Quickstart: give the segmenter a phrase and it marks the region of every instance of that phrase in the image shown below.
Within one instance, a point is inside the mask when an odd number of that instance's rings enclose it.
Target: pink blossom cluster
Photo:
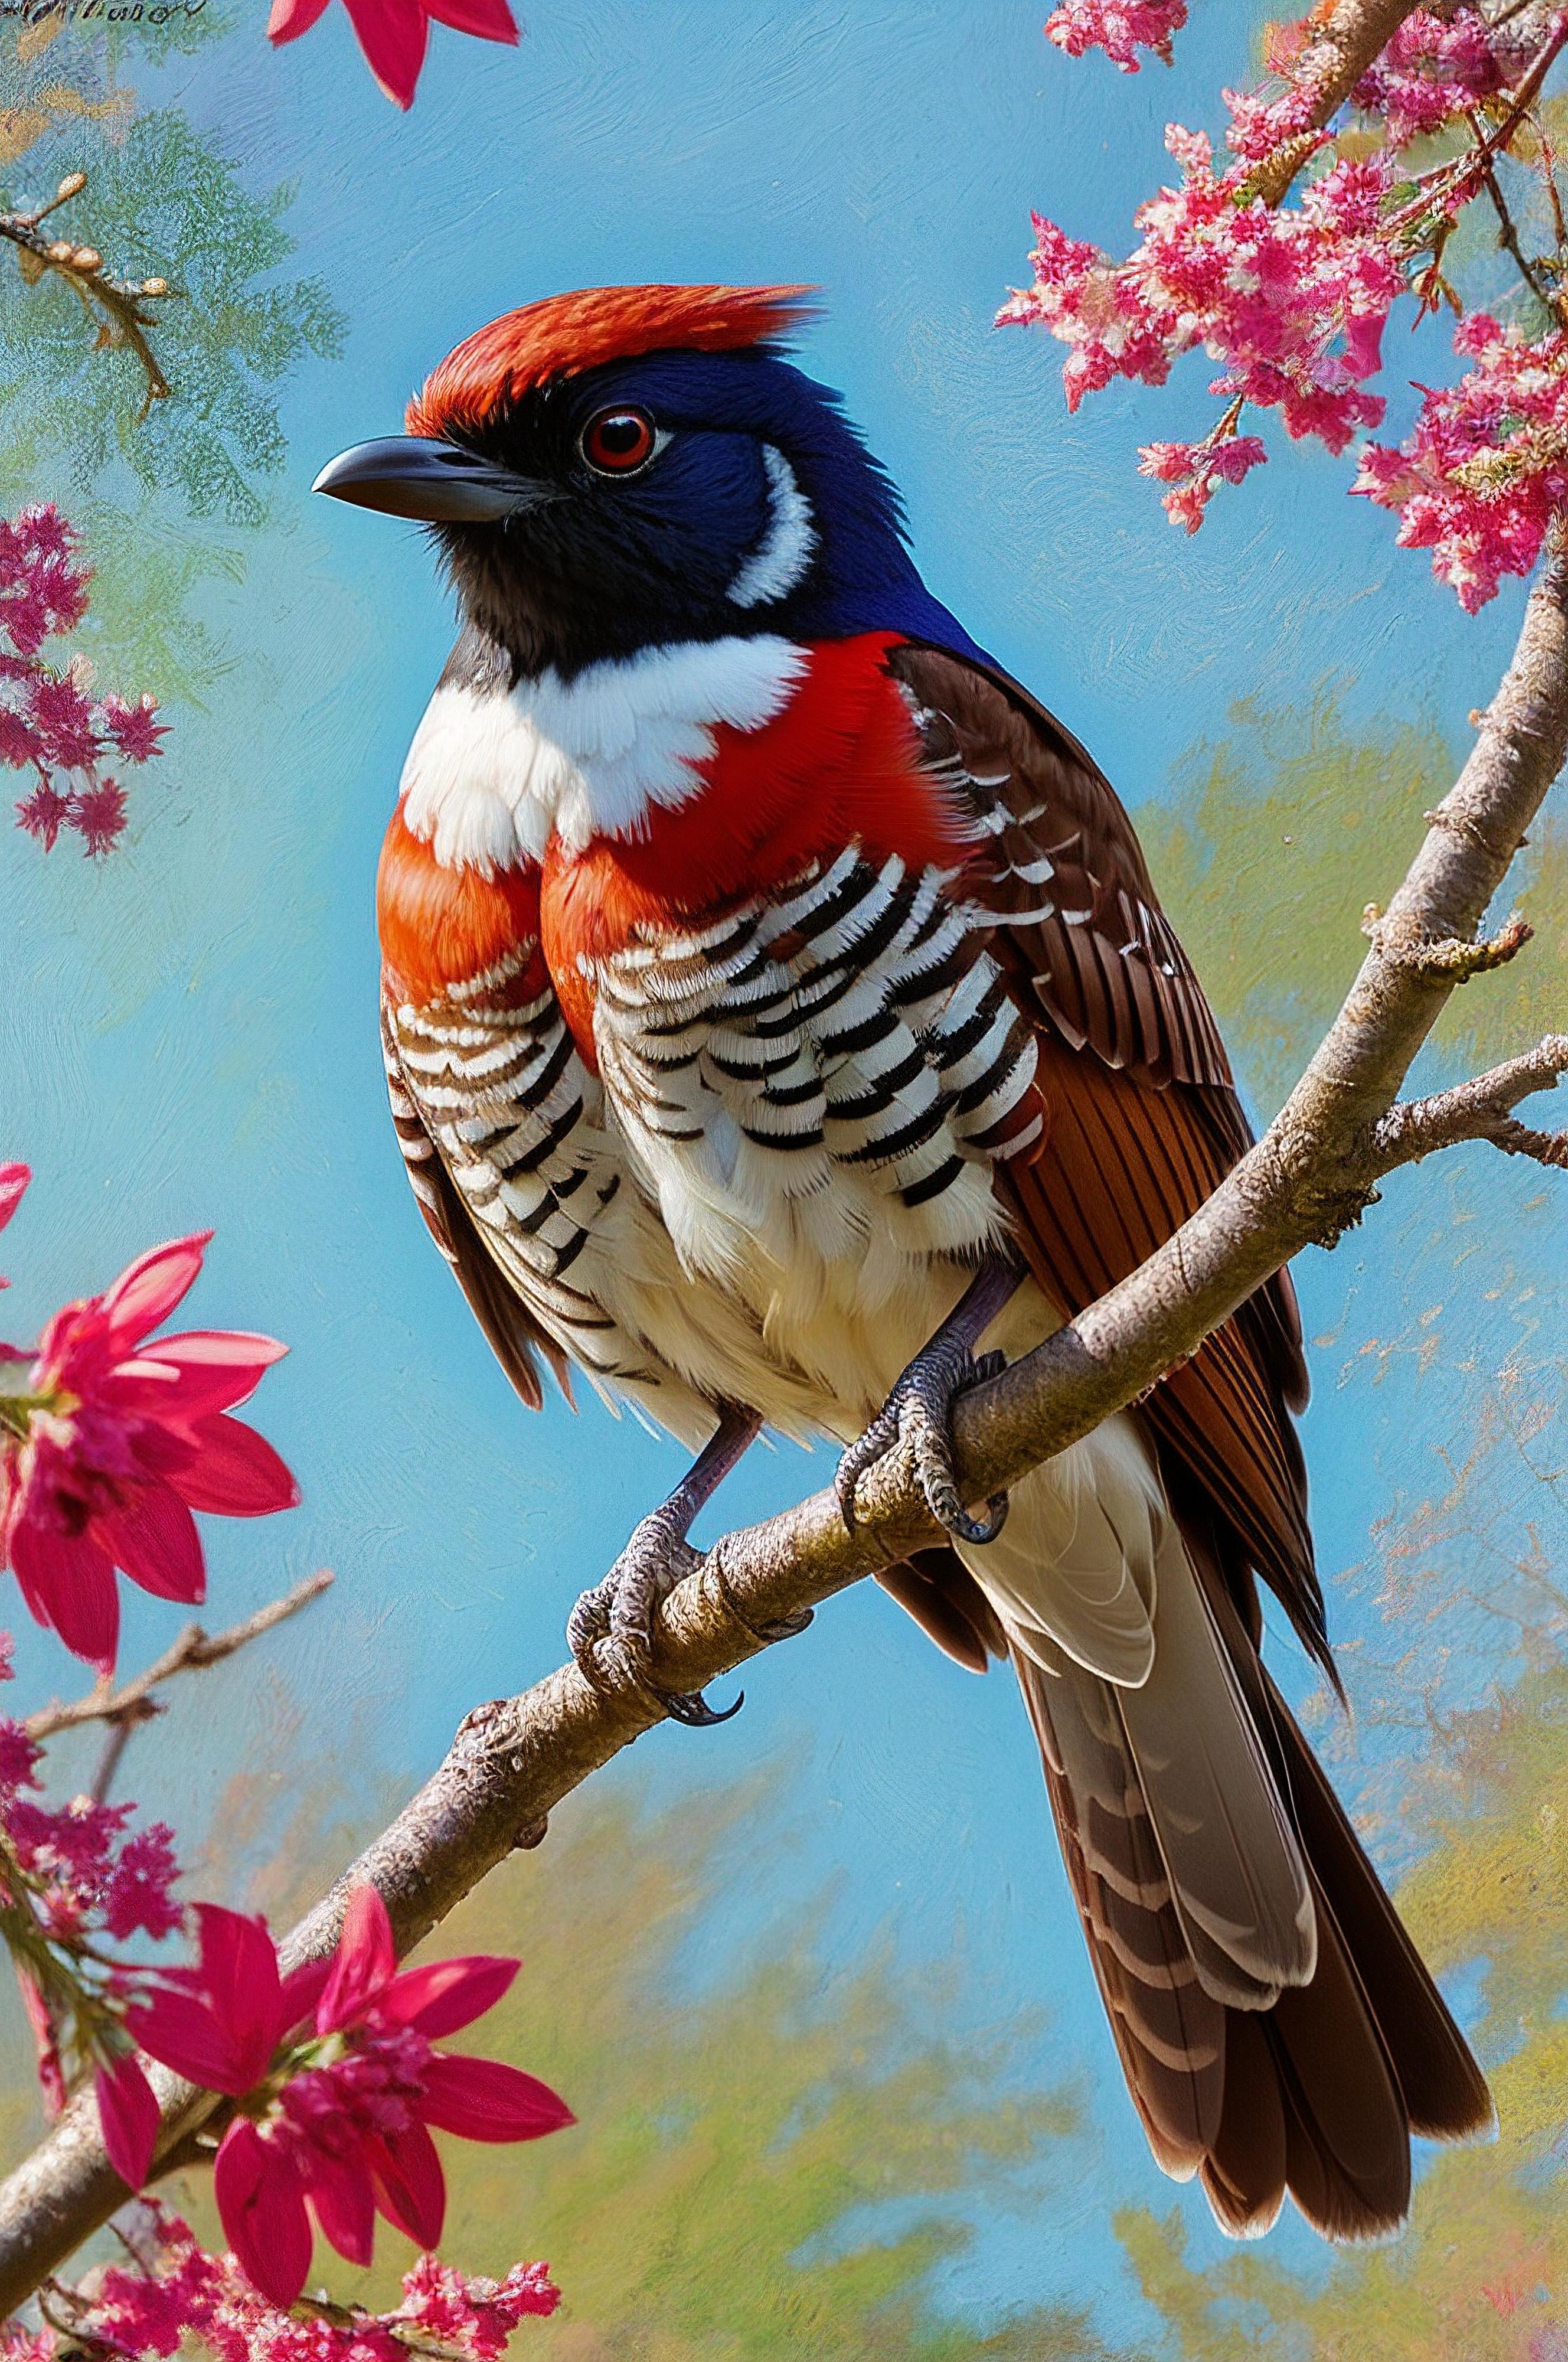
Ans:
[[[1175,358],[1200,345],[1222,368],[1213,391],[1278,410],[1291,436],[1317,436],[1337,454],[1358,428],[1378,424],[1386,404],[1364,386],[1380,365],[1380,341],[1389,309],[1405,284],[1396,245],[1380,219],[1386,174],[1380,161],[1340,160],[1307,188],[1297,207],[1277,210],[1248,193],[1246,165],[1216,174],[1209,138],[1173,125],[1165,137],[1183,173],[1180,188],[1165,188],[1138,211],[1141,243],[1126,262],[1116,262],[1036,215],[1033,285],[1014,294],[999,317],[1004,322],[1039,322],[1071,348],[1062,374],[1069,407],[1118,377],[1163,384]]]
[[[560,2295],[543,2263],[518,2264],[501,2281],[465,2278],[430,2255],[422,2256],[403,2279],[403,2303],[384,2315],[335,2309],[299,2316],[275,2306],[259,2293],[230,2257],[215,2257],[202,2248],[189,2226],[176,2215],[149,2205],[153,2244],[144,2271],[111,2267],[81,2294],[73,2328],[77,2344],[13,2327],[9,2342],[0,2342],[0,2362],[61,2362],[68,2351],[162,2357],[188,2350],[192,2341],[225,2362],[406,2362],[422,2352],[472,2362],[500,2362],[513,2331],[529,2316],[547,2316],[557,2309]]]
[[[1453,588],[1466,612],[1473,613],[1496,595],[1502,576],[1526,574],[1535,566],[1549,525],[1568,502],[1568,335],[1557,330],[1532,343],[1484,313],[1474,313],[1454,329],[1454,349],[1474,364],[1452,388],[1426,390],[1414,430],[1398,450],[1371,443],[1363,449],[1353,490],[1399,515],[1399,544],[1431,550],[1433,573]]]
[[[126,825],[126,795],[118,779],[99,768],[107,757],[139,766],[159,753],[165,730],[149,698],[132,703],[112,694],[94,701],[84,659],[76,657],[61,670],[45,663],[40,653],[47,641],[76,627],[86,612],[89,574],[72,562],[75,533],[50,504],[34,504],[0,522],[0,762],[37,776],[38,785],[17,805],[17,823],[50,851],[64,828],[81,835],[86,853],[100,855],[114,847]]]
[[[171,1891],[180,1874],[171,1829],[160,1822],[132,1830],[135,1804],[108,1805],[83,1795],[60,1807],[40,1802],[38,1769],[42,1750],[19,1721],[0,1716],[0,1885],[6,1937],[14,1952],[21,2000],[34,2037],[39,2079],[50,2112],[57,2114],[67,2097],[68,2081],[62,2052],[66,2043],[113,2082],[116,2070],[105,2050],[117,2005],[118,1976],[104,1973],[102,1941],[122,1942],[139,1932],[159,1940],[175,1931],[183,1915]],[[11,1636],[0,1632],[0,1679],[12,1679]]]
[[[1390,146],[1399,149],[1433,133],[1504,88],[1513,59],[1499,54],[1499,39],[1475,8],[1460,5],[1446,17],[1419,7],[1401,22],[1389,43],[1354,89],[1352,102],[1364,112],[1381,117]]]
[[[1171,38],[1187,23],[1187,10],[1184,0],[1061,0],[1045,22],[1044,30],[1050,39],[1072,58],[1081,57],[1089,48],[1102,49],[1121,72],[1139,72],[1138,48],[1147,49],[1167,64],[1172,62]]]
[[[151,1333],[183,1297],[199,1274],[210,1233],[200,1233],[149,1251],[131,1264],[106,1292],[66,1306],[52,1317],[35,1349],[0,1347],[0,1565],[10,1565],[34,1619],[55,1629],[72,1651],[106,1671],[115,1663],[120,1615],[116,1569],[160,1598],[194,1604],[204,1596],[205,1562],[192,1511],[257,1517],[292,1506],[299,1496],[286,1466],[259,1434],[230,1415],[286,1349],[269,1338],[238,1332],[198,1330],[154,1338]],[[14,1212],[19,1188],[0,1218]]]
[[[1189,535],[1198,531],[1210,498],[1220,482],[1240,483],[1251,468],[1265,461],[1268,455],[1261,439],[1255,436],[1232,435],[1222,439],[1209,438],[1201,444],[1157,442],[1141,448],[1140,473],[1172,486],[1161,502],[1172,522],[1183,525]]]
[[[154,1971],[126,2010],[127,2027],[149,2055],[195,2082],[244,2103],[226,2127],[215,2164],[214,2192],[226,2233],[247,2276],[272,2304],[286,2307],[299,2296],[310,2271],[314,2222],[338,2253],[359,2267],[370,2263],[377,2213],[427,2251],[438,2243],[446,2213],[446,2182],[432,2128],[481,2142],[529,2141],[572,2123],[571,2113],[547,2084],[503,2062],[451,2053],[436,2045],[487,2012],[511,1986],[518,1961],[476,1955],[398,1972],[390,1920],[381,1896],[368,1885],[351,1893],[337,1953],[283,1976],[264,1922],[211,1905],[197,1906],[201,1952],[195,1968]],[[117,2171],[135,2188],[150,2168],[157,2109],[99,2089],[105,2144]]]
[[[140,1932],[160,1939],[177,1929],[182,1914],[171,1891],[179,1875],[171,1830],[162,1822],[127,1831],[136,1805],[99,1804],[83,1795],[58,1808],[39,1802],[37,1768],[42,1750],[18,1721],[0,1716],[0,1824],[13,1861],[28,1878],[36,1921],[50,1942],[69,1948],[100,1933],[119,1943]]]

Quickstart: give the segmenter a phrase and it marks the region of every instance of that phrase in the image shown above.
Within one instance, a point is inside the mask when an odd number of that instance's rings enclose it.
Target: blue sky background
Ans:
[[[3,841],[2,1148],[34,1164],[37,1187],[6,1242],[13,1333],[158,1238],[211,1223],[218,1232],[192,1313],[290,1341],[257,1412],[304,1485],[303,1509],[259,1527],[211,1529],[212,1621],[229,1621],[321,1562],[338,1571],[335,1594],[270,1651],[216,1676],[138,1751],[139,1793],[190,1825],[242,1764],[287,1787],[297,1757],[403,1784],[429,1768],[475,1698],[525,1683],[558,1661],[567,1608],[679,1470],[676,1451],[588,1402],[530,1419],[513,1400],[415,1216],[386,1118],[376,1036],[373,866],[404,749],[446,654],[451,618],[416,531],[308,498],[311,476],[343,443],[397,429],[405,397],[450,344],[502,308],[563,287],[638,278],[817,281],[825,309],[802,358],[846,400],[906,492],[916,549],[933,590],[1088,744],[1132,804],[1165,793],[1176,760],[1245,697],[1288,706],[1331,682],[1352,718],[1433,718],[1462,748],[1518,630],[1517,587],[1471,623],[1322,452],[1281,449],[1187,541],[1133,470],[1139,441],[1202,432],[1213,414],[1200,359],[1160,393],[1115,388],[1067,419],[1051,342],[988,325],[1007,286],[1026,277],[1030,203],[1114,248],[1163,168],[1166,118],[1220,128],[1216,90],[1245,71],[1252,15],[1230,0],[1204,0],[1168,73],[1066,61],[1041,39],[1039,0],[757,5],[757,0],[536,0],[515,53],[436,31],[414,111],[403,119],[370,85],[340,8],[290,50],[268,52],[258,11],[197,58],[133,74],[143,103],[177,102],[239,161],[253,187],[295,182],[296,268],[321,272],[350,320],[344,359],[304,364],[286,392],[289,475],[239,587],[207,597],[233,665],[138,787],[132,840],[103,866]],[[1220,2249],[1201,2200],[1162,2180],[1127,2106],[1065,1890],[1028,1731],[1011,1687],[954,1669],[867,1586],[748,1672],[746,1712],[721,1733],[657,1732],[613,1776],[658,1799],[777,1760],[787,1840],[742,1860],[691,1973],[713,1976],[791,1900],[834,1878],[829,1959],[887,1931],[913,1956],[963,1943],[972,1970],[958,2006],[990,2023],[1047,2004],[1020,2070],[1071,2079],[1088,2121],[1045,2211],[988,2224],[942,2296],[989,2312],[1055,2293],[1096,2300],[1112,2329],[1142,2319],[1106,2219],[1115,2202],[1181,2205],[1198,2257]],[[1318,1388],[1307,1431],[1325,1574],[1364,1563],[1373,1526],[1442,1484],[1438,1444],[1464,1448],[1489,1371],[1562,1353],[1563,1204],[1527,1172],[1472,1155],[1397,1178],[1363,1233],[1300,1266]],[[757,1451],[720,1497],[722,1523],[761,1515],[827,1479],[828,1460]],[[1340,1638],[1394,1658],[1368,1584],[1331,1584]],[[138,1663],[171,1634],[175,1612],[133,1594],[124,1661]],[[1441,372],[1443,339],[1396,326],[1396,378]],[[29,1684],[75,1686],[52,1640],[23,1649]],[[1340,1755],[1352,1788],[1385,1743],[1375,1728]],[[1393,882],[1400,847],[1369,848],[1368,897]],[[1498,1668],[1474,1654],[1454,1681],[1479,1689]],[[1500,1531],[1542,1511],[1499,1495]]]

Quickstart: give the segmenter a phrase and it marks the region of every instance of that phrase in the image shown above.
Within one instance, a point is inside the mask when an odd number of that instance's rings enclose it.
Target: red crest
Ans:
[[[435,370],[407,408],[408,432],[437,438],[454,427],[472,430],[490,414],[553,379],[579,373],[610,362],[664,349],[733,350],[787,335],[808,316],[812,288],[652,285],[583,290],[547,298],[502,315],[461,342]]]

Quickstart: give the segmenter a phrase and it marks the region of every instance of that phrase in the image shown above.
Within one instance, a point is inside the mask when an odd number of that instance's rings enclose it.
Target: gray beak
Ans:
[[[330,461],[315,478],[312,490],[381,513],[428,522],[498,522],[553,497],[553,486],[515,474],[446,440],[407,436],[381,438],[355,445]]]

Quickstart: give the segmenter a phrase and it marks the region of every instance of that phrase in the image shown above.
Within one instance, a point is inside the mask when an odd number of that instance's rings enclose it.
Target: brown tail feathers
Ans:
[[[1144,1691],[1121,1690],[1066,1660],[1049,1672],[1013,1646],[1010,1651],[1041,1750],[1051,1803],[1088,1946],[1132,2099],[1159,2164],[1176,2179],[1198,2175],[1220,2226],[1237,2237],[1261,2234],[1274,2223],[1287,2189],[1309,2223],[1334,2241],[1371,2239],[1396,2229],[1409,2208],[1411,2133],[1449,2140],[1487,2129],[1494,2118],[1485,2082],[1317,1760],[1264,1669],[1221,1578],[1188,1534],[1186,1581],[1163,1565],[1155,1671]],[[946,1554],[928,1553],[882,1580],[954,1656],[976,1665],[1005,1637],[978,1590]]]

